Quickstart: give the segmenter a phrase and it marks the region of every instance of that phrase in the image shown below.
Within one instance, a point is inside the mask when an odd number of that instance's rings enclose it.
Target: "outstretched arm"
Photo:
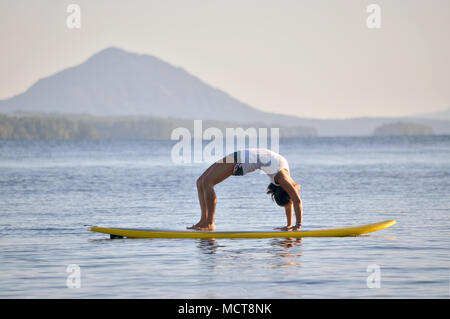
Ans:
[[[280,175],[278,179],[280,184],[283,188],[289,195],[291,199],[294,209],[296,218],[296,224],[293,228],[293,230],[300,230],[302,223],[303,212],[302,201],[300,197],[300,185],[294,182],[287,171],[282,170],[279,175]]]

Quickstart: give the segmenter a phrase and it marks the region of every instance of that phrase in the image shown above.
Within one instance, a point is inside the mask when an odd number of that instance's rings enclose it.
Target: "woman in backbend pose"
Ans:
[[[214,217],[216,206],[216,195],[214,190],[214,186],[232,175],[238,176],[242,176],[259,168],[268,175],[271,181],[268,187],[267,192],[278,205],[284,207],[287,220],[287,226],[275,228],[283,231],[300,230],[302,223],[302,203],[299,192],[300,190],[300,185],[294,182],[289,172],[289,168],[287,160],[279,154],[266,149],[246,149],[235,152],[216,162],[209,167],[197,180],[197,187],[201,211],[201,217],[198,223],[186,228],[189,229],[215,231]],[[293,226],[293,210],[294,208],[297,223]]]

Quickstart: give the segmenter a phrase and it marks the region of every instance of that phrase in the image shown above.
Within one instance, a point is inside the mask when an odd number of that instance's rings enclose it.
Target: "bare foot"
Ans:
[[[198,228],[197,229],[197,230],[206,231],[214,231],[215,229],[215,225],[214,223],[212,224],[206,224],[202,225]]]
[[[201,221],[196,224],[191,226],[185,227],[188,229],[197,229],[203,225],[206,224],[202,221]]]
[[[214,223],[210,223],[201,221],[196,224],[191,226],[185,227],[188,229],[198,230],[203,231],[214,231],[215,229],[215,225]]]

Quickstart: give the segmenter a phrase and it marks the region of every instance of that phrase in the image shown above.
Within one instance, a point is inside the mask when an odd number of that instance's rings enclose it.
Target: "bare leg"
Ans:
[[[197,181],[197,188],[199,201],[201,209],[201,216],[200,220],[197,224],[190,226],[187,227],[187,229],[195,229],[201,226],[202,225],[206,224],[208,214],[206,205],[204,197],[204,192],[203,190],[201,178],[200,177]]]
[[[201,209],[201,217],[199,222],[198,223],[191,226],[185,227],[188,229],[197,229],[207,224],[207,219],[208,213],[206,204],[205,200],[203,184],[206,177],[214,168],[215,163],[216,164],[220,162],[218,161],[210,166],[197,180],[196,184],[198,193],[199,202]]]
[[[206,174],[202,180],[202,187],[204,195],[204,199],[206,207],[207,214],[206,219],[206,223],[202,223],[199,227],[200,230],[206,230],[213,231],[215,228],[214,219],[217,200],[216,194],[214,189],[214,185],[218,184],[227,178],[232,175],[234,167],[234,163],[215,163],[210,171]]]
[[[197,181],[197,187],[200,205],[201,207],[201,219],[197,224],[186,228],[190,229],[207,230],[215,230],[214,218],[216,203],[216,195],[213,187],[225,179],[232,175],[234,167],[234,163],[224,163],[216,162],[207,169],[200,177]]]
[[[202,225],[203,228],[206,228],[206,230],[214,230],[215,226],[214,219],[217,200],[216,194],[213,185],[209,185],[205,188],[204,193],[205,200],[206,202],[207,210],[209,213],[207,217],[206,224],[207,225]],[[212,228],[214,229],[209,229]]]

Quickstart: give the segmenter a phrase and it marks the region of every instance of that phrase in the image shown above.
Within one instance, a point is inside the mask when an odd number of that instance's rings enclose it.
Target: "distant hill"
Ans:
[[[375,129],[373,135],[378,136],[404,136],[409,135],[407,136],[418,135],[434,135],[434,130],[428,126],[410,122],[395,122],[397,123],[385,124],[380,126]]]
[[[39,80],[25,92],[9,99],[0,101],[0,113],[8,113],[17,111],[74,114],[86,114],[100,116],[128,116],[141,115],[157,117],[168,117],[184,119],[206,119],[239,122],[283,123],[289,125],[298,125],[296,117],[263,112],[235,99],[226,93],[207,84],[179,67],[175,67],[151,55],[131,53],[118,48],[110,47],[99,52],[80,65],[68,68],[51,76]]]
[[[242,125],[252,125],[257,122],[259,127],[283,127],[286,135],[293,136],[315,135],[326,136],[348,136],[371,135],[377,126],[406,120],[403,118],[376,118],[330,119],[326,120],[301,118],[293,116],[264,112],[238,100],[226,93],[206,83],[179,67],[174,66],[156,57],[145,54],[137,54],[113,47],[100,51],[79,65],[68,68],[48,77],[39,80],[26,91],[11,98],[0,101],[0,113],[12,114],[16,112],[43,113],[50,115],[61,114],[73,116],[88,115],[99,117],[143,117],[162,120],[169,118],[183,120],[202,119]],[[417,123],[432,127],[436,134],[450,134],[450,121],[444,116],[434,118],[422,117],[406,118]]]
[[[450,121],[446,120],[441,120],[418,118],[404,118],[400,117],[384,118],[380,117],[378,118],[372,117],[374,118],[362,118],[340,119],[299,119],[298,124],[302,126],[315,128],[319,136],[370,136],[379,125],[388,124],[399,122],[412,122],[428,126],[434,130],[435,134],[442,135],[450,135]]]

